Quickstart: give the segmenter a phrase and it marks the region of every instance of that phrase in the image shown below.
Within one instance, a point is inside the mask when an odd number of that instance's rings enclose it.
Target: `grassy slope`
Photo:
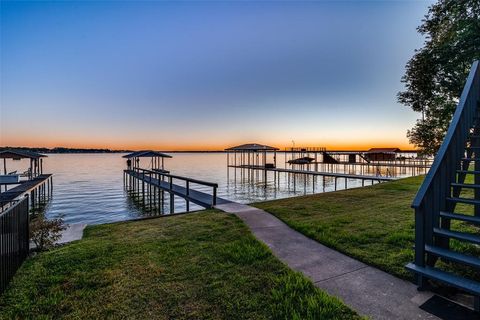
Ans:
[[[10,287],[0,299],[0,318],[38,318],[101,319],[105,318],[122,319],[178,319],[191,318],[200,319],[356,319],[356,315],[338,300],[329,296],[315,288],[312,283],[301,275],[290,270],[272,255],[268,248],[255,240],[244,224],[236,217],[213,211],[208,211],[189,215],[89,227],[83,240],[41,254],[26,261],[15,277]]]
[[[413,177],[392,182],[379,184],[369,187],[348,190],[259,203],[254,205],[275,215],[300,232],[330,247],[334,248],[360,260],[403,278],[411,279],[411,274],[404,269],[404,265],[413,260],[414,254],[413,248],[414,242],[414,218],[413,211],[410,206],[423,177]],[[453,240],[452,246],[461,251],[480,254],[480,249]],[[478,232],[478,230],[456,222],[453,229]],[[467,206],[458,206],[457,212],[469,212]],[[471,274],[472,270],[466,269],[462,272]],[[455,267],[443,265],[446,269]],[[463,195],[468,198],[468,193]]]

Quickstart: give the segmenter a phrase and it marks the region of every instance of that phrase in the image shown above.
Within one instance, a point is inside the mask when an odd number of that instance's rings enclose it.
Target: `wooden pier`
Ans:
[[[180,176],[170,174],[165,171],[144,169],[136,168],[124,170],[124,185],[126,190],[130,192],[133,196],[139,199],[144,207],[152,211],[162,211],[163,206],[168,200],[170,209],[169,213],[175,213],[175,197],[181,198],[185,201],[186,207],[186,212],[190,211],[190,202],[207,209],[212,208],[216,205],[230,202],[230,201],[217,197],[218,184]],[[192,184],[210,188],[212,189],[212,193],[196,190],[191,187]]]
[[[228,166],[232,168],[237,168],[257,170],[261,170],[273,172],[297,174],[302,175],[302,174],[309,175],[321,176],[352,179],[366,180],[371,181],[371,180],[381,182],[390,181],[395,180],[395,178],[389,177],[368,175],[348,174],[344,173],[326,172],[317,171],[299,170],[294,169],[272,168],[266,168],[262,166],[257,166],[239,165],[237,166],[231,165]]]
[[[29,194],[30,198],[30,206],[34,207],[45,200],[50,198],[53,191],[53,181],[52,174],[42,174],[30,180],[25,181],[14,187],[4,192],[0,193],[0,206],[2,210],[6,207],[11,203],[21,200],[22,196]]]
[[[35,209],[49,200],[53,192],[53,174],[43,174],[43,160],[46,156],[35,152],[16,149],[8,149],[0,151],[0,158],[3,159],[3,173],[0,177],[0,212],[3,212],[16,203],[22,200],[25,196],[29,196],[30,200],[29,203],[30,209]],[[17,171],[7,172],[7,159],[14,161],[20,161],[24,159],[29,161],[29,168],[25,171],[18,174]]]
[[[335,190],[337,189],[337,179],[343,179],[347,189],[349,180],[361,180],[363,186],[366,182],[377,183],[394,180],[393,176],[386,174],[381,174],[380,170],[377,170],[376,174],[365,174],[347,170],[352,163],[340,163],[338,160],[327,154],[325,148],[291,148],[291,153],[292,159],[287,161],[287,152],[285,152],[285,168],[281,168],[277,167],[277,156],[278,148],[254,143],[250,143],[226,149],[227,153],[227,171],[229,175],[229,168],[235,169],[235,180],[236,178],[236,169],[240,169],[242,176],[254,177],[254,172],[261,172],[263,176],[263,182],[265,187],[267,187],[268,181],[268,173],[273,171],[274,177],[274,182],[280,184],[280,174],[284,173],[289,185],[292,180],[295,189],[298,177],[305,177],[303,180],[306,188],[307,177],[313,177],[313,186],[315,186],[315,177],[323,177],[323,183],[325,187],[325,177],[333,178],[335,181]],[[323,156],[323,161],[330,159],[332,162],[320,162],[319,156]],[[329,170],[319,170],[319,163],[325,168],[331,169]],[[338,166],[343,166],[343,172],[337,172]],[[351,159],[358,156],[356,152]],[[292,168],[287,168],[288,164]],[[312,165],[314,170],[310,170]]]
[[[345,188],[348,188],[348,179],[356,179],[362,181],[362,186],[364,186],[366,181],[370,181],[371,184],[390,181],[395,180],[395,178],[390,177],[369,175],[349,174],[345,173],[325,172],[318,171],[300,170],[292,169],[274,168],[270,168],[262,166],[248,165],[230,165],[227,167],[231,168],[255,171],[262,171],[264,176],[263,180],[266,187],[268,181],[267,176],[268,172],[274,172],[274,181],[279,181],[279,175],[284,172],[290,182],[291,179],[295,185],[297,176],[328,177],[334,178],[335,182],[335,191],[337,187],[337,179],[344,179],[345,184]],[[307,179],[304,179],[305,184]],[[325,184],[325,178],[324,181]]]

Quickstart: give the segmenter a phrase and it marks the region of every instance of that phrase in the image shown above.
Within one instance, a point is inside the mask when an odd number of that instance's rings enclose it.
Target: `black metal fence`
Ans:
[[[9,282],[28,255],[29,251],[29,201],[28,197],[25,197],[13,205],[5,211],[0,214],[0,295],[5,289]]]

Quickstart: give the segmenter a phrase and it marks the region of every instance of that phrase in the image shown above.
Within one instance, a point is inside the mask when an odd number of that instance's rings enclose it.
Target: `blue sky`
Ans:
[[[418,115],[396,102],[396,93],[403,88],[400,82],[406,62],[424,41],[415,31],[431,1],[258,1],[130,2],[124,1],[70,2],[1,2],[1,74],[0,145],[56,146],[176,149],[219,149],[236,143],[263,142],[283,147],[295,140],[297,145],[323,146],[343,148],[386,145],[406,146],[405,134]]]

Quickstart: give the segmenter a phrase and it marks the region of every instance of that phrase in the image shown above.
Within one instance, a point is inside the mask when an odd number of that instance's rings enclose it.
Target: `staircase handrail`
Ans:
[[[455,177],[456,172],[454,162],[457,161],[462,157],[470,128],[473,126],[475,113],[477,107],[480,100],[480,71],[479,60],[473,62],[472,66],[458,104],[447,132],[444,140],[438,152],[428,173],[415,197],[411,208],[420,209],[424,203],[426,199],[438,199],[441,197],[427,197],[435,192],[447,194],[450,183]]]

